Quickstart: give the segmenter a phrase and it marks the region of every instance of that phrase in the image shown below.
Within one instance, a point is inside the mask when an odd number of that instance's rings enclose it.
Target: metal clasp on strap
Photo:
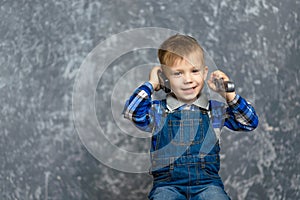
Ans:
[[[205,167],[205,158],[204,160],[205,154],[201,153],[200,154],[200,158],[201,168],[204,169]]]
[[[174,157],[170,157],[169,162],[170,170],[173,170],[174,169],[174,165],[175,159]]]

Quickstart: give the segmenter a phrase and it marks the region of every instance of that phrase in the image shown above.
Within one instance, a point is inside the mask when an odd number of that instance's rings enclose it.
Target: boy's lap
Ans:
[[[222,187],[217,186],[213,185],[210,185],[199,190],[196,188],[198,187],[191,188],[190,195],[190,200],[230,200],[230,199]],[[160,200],[164,199],[173,200],[187,200],[186,196],[183,194],[179,192],[178,188],[177,188],[173,186],[161,186],[163,187],[158,187],[154,189],[154,190],[150,192],[149,197],[150,200]],[[192,190],[198,190],[198,191],[199,192],[195,191]]]
[[[190,199],[193,200],[230,200],[230,199],[222,187],[217,186],[213,185],[209,185],[211,186],[207,186],[204,190],[200,192],[192,198]]]
[[[164,199],[173,200],[186,200],[186,197],[178,191],[175,187],[171,186],[161,186],[163,187],[158,187],[153,190],[149,195],[149,199],[152,200],[160,200]]]

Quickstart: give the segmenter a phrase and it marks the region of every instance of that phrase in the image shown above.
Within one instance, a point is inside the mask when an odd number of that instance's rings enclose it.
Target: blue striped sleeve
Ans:
[[[226,110],[227,117],[225,121],[225,126],[232,130],[239,131],[250,131],[255,129],[258,125],[259,121],[254,109],[245,99],[238,95],[236,95],[236,97],[230,102],[228,102],[228,107]]]
[[[151,132],[153,127],[152,124],[152,118],[150,114],[149,115],[151,108],[152,104],[151,99],[151,95],[153,91],[153,85],[148,82],[146,82],[135,90],[132,96],[126,101],[125,106],[123,112],[124,117],[130,120],[134,123],[136,127],[144,131]]]

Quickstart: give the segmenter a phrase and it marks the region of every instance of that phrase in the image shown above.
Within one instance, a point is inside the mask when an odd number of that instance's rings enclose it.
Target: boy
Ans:
[[[148,196],[150,200],[174,199],[225,200],[230,199],[224,190],[224,186],[218,173],[220,165],[219,129],[225,126],[232,130],[239,131],[250,131],[256,128],[258,124],[258,119],[253,107],[233,90],[227,92],[223,89],[220,89],[216,83],[222,81],[229,81],[228,76],[219,70],[212,72],[207,82],[209,88],[218,93],[225,98],[228,104],[225,109],[222,102],[209,101],[202,91],[208,72],[208,68],[204,62],[204,51],[194,38],[184,35],[173,35],[163,43],[158,51],[158,55],[161,65],[153,68],[150,73],[149,80],[137,89],[126,103],[124,110],[124,117],[132,120],[139,129],[153,133],[151,143],[151,173],[153,177],[153,187]],[[167,99],[151,101],[151,93],[167,87]]]

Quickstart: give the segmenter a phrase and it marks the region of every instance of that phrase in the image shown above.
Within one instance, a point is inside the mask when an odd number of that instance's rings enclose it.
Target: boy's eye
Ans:
[[[180,72],[174,72],[173,75],[177,77],[182,75],[182,73]]]
[[[194,69],[193,68],[192,73],[199,73],[200,71],[200,69]]]

